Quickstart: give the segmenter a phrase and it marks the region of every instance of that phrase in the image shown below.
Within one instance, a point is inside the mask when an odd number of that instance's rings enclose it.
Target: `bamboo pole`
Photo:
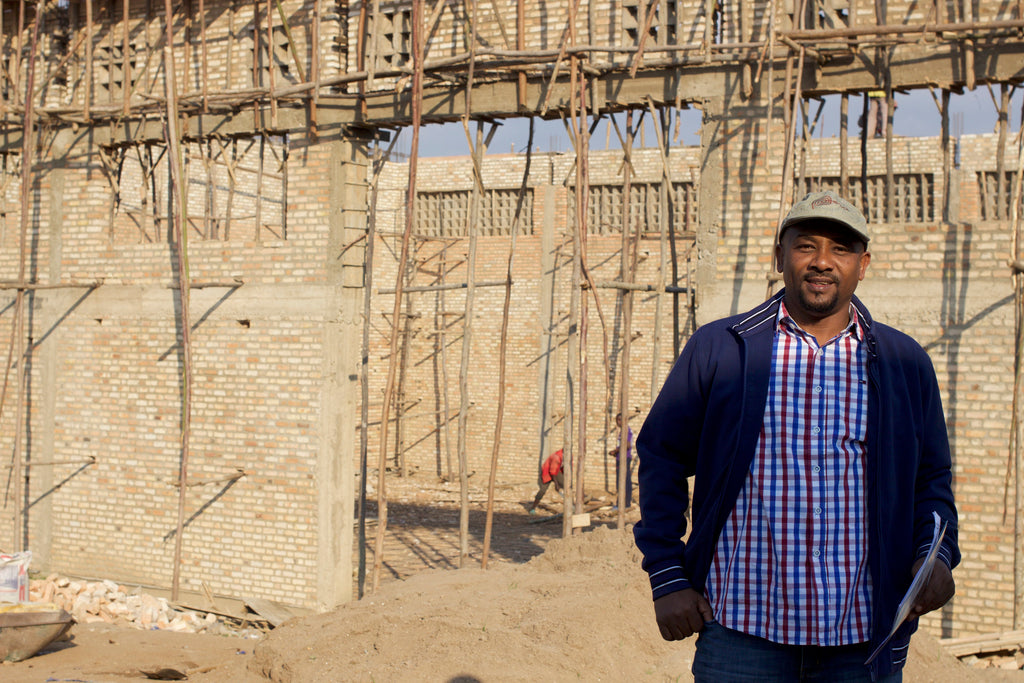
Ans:
[[[520,52],[525,51],[525,0],[516,0],[516,50]],[[519,71],[517,75],[517,85],[518,107],[520,112],[526,111],[527,107],[526,97],[527,91],[527,76],[525,71]]]
[[[849,174],[848,133],[849,111],[849,93],[843,93],[841,97],[840,116],[840,195],[846,199],[850,199]]]
[[[467,566],[469,558],[469,515],[468,430],[468,415],[470,406],[468,378],[471,359],[472,331],[472,321],[475,298],[475,273],[478,226],[483,181],[480,172],[484,147],[483,132],[483,122],[477,121],[476,139],[472,149],[474,164],[474,180],[468,215],[467,233],[469,237],[467,264],[467,285],[464,306],[463,329],[459,383],[460,405],[458,423],[457,453],[459,466],[460,488],[460,504],[459,533],[460,545],[459,568]],[[468,116],[462,120],[468,135]]]
[[[940,113],[941,125],[941,147],[943,159],[943,206],[942,213],[943,221],[947,223],[951,222],[951,204],[950,197],[952,177],[952,150],[950,132],[950,119],[949,115],[950,93],[949,89],[942,89]]]
[[[405,391],[412,332],[412,326],[414,322],[414,298],[406,295],[403,298],[406,311],[402,325],[402,337],[396,394],[395,409],[395,452],[396,468],[400,477],[407,478],[409,474],[408,464],[405,453],[406,422],[404,418],[407,406],[406,389]],[[410,254],[409,262],[398,266],[406,273],[407,282],[411,282],[414,277],[414,254]]]
[[[630,475],[627,458],[628,449],[629,389],[629,372],[632,331],[632,295],[630,290],[622,290],[622,315],[623,343],[620,369],[618,413],[621,417],[624,429],[620,429],[619,454],[619,464],[617,480],[618,503],[617,528],[622,530],[625,525],[625,512],[624,495],[627,479]],[[633,170],[631,158],[634,133],[632,122],[632,109],[627,114],[625,143],[623,147],[623,209],[622,236],[620,248],[620,277],[624,283],[633,283],[636,264],[636,240],[630,245],[633,228],[631,201],[631,195]],[[639,228],[635,234],[639,238]]]
[[[28,510],[22,446],[25,403],[25,393],[28,374],[25,369],[25,357],[26,353],[24,324],[25,312],[25,289],[19,289],[16,294],[14,318],[12,324],[17,372],[16,377],[16,406],[13,460],[14,494],[14,542],[16,551],[24,550],[27,539],[23,510]],[[21,206],[19,241],[19,282],[25,282],[27,272],[29,220],[31,189],[33,184],[32,167],[33,162],[35,113],[34,101],[31,96],[34,85],[36,58],[40,25],[42,18],[43,0],[37,0],[28,57],[25,108],[23,119]]]
[[[477,122],[475,142],[471,136],[469,124],[472,108],[475,60],[471,58],[465,92],[465,106],[462,123],[469,147],[473,164],[473,182],[467,219],[466,233],[469,238],[466,279],[467,285],[464,303],[463,329],[459,375],[459,387],[460,403],[457,434],[457,453],[459,469],[460,493],[459,537],[460,543],[459,568],[465,567],[469,559],[469,509],[468,456],[467,452],[469,397],[468,374],[471,357],[472,319],[475,300],[475,271],[479,214],[483,191],[482,162],[484,147],[482,120]],[[476,0],[467,0],[471,56],[476,51]]]
[[[964,42],[964,69],[967,89],[972,91],[975,87],[976,78],[975,71],[975,41],[971,38],[967,38]],[[974,0],[962,0],[963,14],[966,23],[973,24],[974,22],[973,10],[974,6]]]
[[[565,337],[566,354],[563,423],[563,464],[565,473],[564,500],[562,526],[562,537],[568,537],[572,534],[571,519],[576,484],[574,477],[576,448],[573,443],[573,435],[576,418],[575,394],[577,390],[579,347],[577,343],[579,329],[578,325],[581,294],[581,275],[577,256],[578,250],[577,230],[573,228],[571,233],[573,246],[569,314],[567,320],[568,328]]]
[[[273,10],[272,4],[275,0],[267,0],[267,65],[268,83],[270,91],[270,101],[271,127],[276,129],[278,117],[278,103],[275,95],[276,85],[276,69],[274,31]]]
[[[469,288],[469,282],[459,282],[457,283],[439,283],[431,285],[414,286],[410,286],[403,288],[403,293],[418,293],[456,290]],[[472,284],[475,287],[494,287],[505,286],[506,280],[496,280],[494,281],[478,281]],[[395,288],[389,287],[387,288],[378,288],[377,294],[390,294],[396,292]]]
[[[372,0],[372,10],[369,18],[370,36],[370,48],[367,68],[366,88],[372,90],[374,87],[375,75],[377,67],[377,48],[382,28],[380,25],[380,0]],[[419,68],[416,64],[418,57],[414,57],[414,69]],[[414,30],[419,30],[420,27],[416,26]],[[364,4],[368,0],[363,0]]]
[[[975,21],[969,20],[951,23],[885,24],[879,23],[873,26],[864,25],[842,29],[801,29],[779,32],[779,37],[784,36],[796,41],[810,41],[837,38],[865,38],[873,36],[888,36],[892,35],[915,36],[922,34],[964,34],[957,37],[964,39],[985,37],[977,32],[1022,28],[1024,20],[1017,19],[1007,20]]]
[[[870,99],[866,91],[863,98],[863,109],[864,123],[861,127],[860,136],[860,163],[861,175],[860,189],[861,197],[861,206],[865,216],[869,221],[871,215],[869,206],[867,148],[867,117],[869,114]]]
[[[360,4],[357,24],[356,57],[356,65],[359,72],[366,73],[366,35],[368,23],[367,6],[366,0],[363,0]],[[367,83],[364,79],[358,82],[357,95],[360,115],[365,116],[367,111],[365,98]]]
[[[642,62],[647,40],[650,30],[653,18],[656,12],[659,0],[651,0],[646,12],[641,33],[639,37],[637,50],[633,58],[629,73],[630,78],[634,78],[639,67]]]
[[[261,24],[260,17],[260,0],[253,0],[253,12],[252,31],[253,37],[252,68],[252,86],[254,89],[262,87],[262,80],[259,69],[259,54],[262,41],[261,38],[262,32],[260,28]],[[253,127],[258,130],[263,129],[258,102],[253,101],[253,110],[254,120]]]
[[[445,481],[450,482],[454,480],[454,472],[451,447],[450,418],[451,413],[448,386],[447,344],[446,333],[448,324],[444,317],[445,308],[444,281],[447,274],[446,254],[448,248],[446,244],[442,249],[439,260],[438,305],[441,312],[441,321],[438,338],[442,378],[442,396],[445,419],[442,424],[445,453],[446,469]]]
[[[191,393],[192,377],[189,304],[190,298],[190,288],[185,285],[190,281],[188,259],[187,234],[187,215],[182,186],[181,154],[177,127],[178,113],[176,104],[175,66],[171,22],[171,0],[165,0],[168,40],[164,50],[165,78],[168,106],[166,121],[166,133],[170,165],[174,211],[172,222],[178,264],[177,277],[180,288],[180,307],[182,347],[182,395],[181,458],[179,472],[180,483],[172,585],[172,601],[178,601],[183,536],[185,517],[186,489],[189,458],[191,415]]]
[[[130,53],[130,28],[129,24],[130,4],[130,0],[122,0],[122,17],[123,23],[122,46],[122,113],[128,117],[130,110],[130,100],[132,76]]]
[[[548,109],[551,93],[557,81],[562,60],[564,60],[567,54],[570,37],[574,32],[574,24],[580,0],[573,0],[570,6],[569,17],[563,30],[559,44],[559,49],[553,67],[547,88],[545,90],[545,96],[541,108],[541,114],[545,115]]]
[[[581,276],[589,278],[586,267],[587,261],[589,186],[589,143],[586,102],[586,78],[580,73],[578,57],[574,56],[570,58],[571,80],[577,82],[570,96],[570,108],[577,121],[576,168],[576,203],[577,259]],[[584,486],[587,446],[587,437],[589,358],[588,350],[589,332],[589,297],[584,295],[580,297],[579,340],[580,375],[579,380],[580,395],[578,416],[579,424],[577,432],[578,450],[573,473],[576,479],[573,513],[583,512],[584,503]],[[575,16],[572,16],[572,39],[575,43]]]
[[[1014,517],[1014,581],[1013,626],[1016,630],[1024,627],[1024,273],[1013,265],[1022,261],[1024,240],[1020,218],[1022,187],[1024,180],[1024,132],[1018,136],[1018,156],[1011,212],[1011,276],[1014,289],[1015,332],[1014,387],[1012,406],[1011,448],[1009,454],[1013,461],[1015,488]]]
[[[373,262],[376,238],[376,214],[379,195],[379,180],[385,163],[399,136],[394,136],[386,153],[381,155],[379,143],[374,146],[375,154],[370,185],[370,198],[367,224],[366,247],[364,255],[362,348],[361,352],[360,375],[361,396],[360,417],[359,490],[357,505],[358,535],[357,597],[361,599],[365,592],[366,570],[366,517],[369,427],[369,384],[370,322],[372,314]]]
[[[792,179],[793,149],[797,116],[791,105],[786,137],[779,207],[774,239],[773,243],[778,241],[779,235],[779,230],[785,215],[789,208],[792,197]],[[794,100],[802,97],[802,79],[804,56],[804,52],[801,47],[797,60],[795,87],[791,95],[787,88],[785,95],[785,101],[789,102],[791,97]],[[770,266],[767,286],[766,299],[770,297],[772,293],[777,280],[772,277],[773,272]]]
[[[807,150],[811,133],[809,123],[809,116],[807,100],[801,96],[799,99],[799,106],[801,122],[801,135],[800,144],[798,152],[799,157],[799,161],[797,165],[798,181],[797,194],[805,192],[807,187],[806,180],[806,162]]]
[[[1007,189],[1005,179],[1006,166],[1005,159],[1005,150],[1009,127],[1009,107],[1011,94],[1008,86],[1004,82],[1001,86],[1001,95],[997,111],[997,129],[998,133],[996,155],[996,205],[995,216],[997,220],[1006,220],[1009,216],[1007,204]]]
[[[6,56],[7,52],[6,48],[7,42],[3,40],[4,30],[3,12],[0,6],[0,61],[6,61]],[[8,94],[3,94],[0,98],[0,121],[6,121],[7,114],[8,98]],[[11,82],[10,75],[6,69],[0,69],[0,88],[5,93],[9,90],[3,85]],[[69,51],[69,55],[77,51],[77,44],[75,48]],[[0,410],[2,410],[2,404],[0,404]]]
[[[400,317],[404,276],[400,266],[396,276],[396,290],[392,314],[388,370],[382,411],[378,466],[378,521],[375,547],[372,586],[374,593],[379,587],[383,556],[383,545],[387,522],[386,475],[387,435],[390,405],[394,391],[398,340],[397,331]],[[422,102],[423,58],[421,43],[421,31],[423,15],[423,0],[413,0],[413,19],[412,32],[415,69],[412,82],[412,137],[409,162],[409,182],[407,192],[405,228],[401,244],[401,252],[397,263],[404,264],[408,260],[410,237],[414,229],[416,220],[416,182]]]
[[[293,39],[288,21],[281,0],[274,0],[290,54],[294,62],[299,82],[307,82],[306,74]]]
[[[13,91],[16,99],[20,94],[21,78],[21,63],[23,48],[23,37],[25,29],[25,10],[26,0],[19,0],[18,11],[18,24],[15,53],[13,57],[14,82]]]
[[[204,112],[208,110],[208,91],[207,87],[208,79],[208,55],[206,29],[207,23],[205,17],[205,0],[199,0],[200,32],[201,56],[201,73],[202,109]]]
[[[84,96],[84,104],[83,115],[85,120],[89,122],[92,96],[93,72],[93,63],[94,59],[93,54],[94,33],[93,22],[93,0],[83,0],[86,8],[86,66]]]
[[[891,56],[890,52],[886,51],[883,60],[884,68],[883,75],[885,87],[885,96],[887,107],[885,142],[886,184],[885,188],[886,198],[886,222],[891,223],[895,222],[895,192],[893,146],[893,123],[895,106],[889,65]]]
[[[310,80],[314,83],[318,83],[320,78],[320,53],[321,31],[321,0],[314,0],[313,8],[312,37],[313,43],[311,51]],[[312,99],[310,107],[310,122],[312,135],[317,137],[318,123],[319,86],[312,89]]]
[[[481,564],[482,569],[487,567],[492,534],[496,479],[499,460],[505,402],[505,392],[507,361],[508,331],[510,314],[515,248],[529,180],[534,134],[534,120],[531,116],[529,123],[526,157],[522,181],[518,193],[506,266],[506,282],[503,306],[499,351],[499,368],[497,410],[488,483],[487,507]]]

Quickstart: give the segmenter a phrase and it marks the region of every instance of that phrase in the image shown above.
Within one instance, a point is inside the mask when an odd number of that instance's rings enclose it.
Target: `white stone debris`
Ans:
[[[96,581],[81,581],[55,575],[51,575],[45,579],[30,580],[30,601],[35,602],[50,603],[70,613],[78,623],[91,623],[102,622],[145,630],[157,629],[191,633],[238,634],[237,630],[231,629],[215,614],[178,609],[170,605],[166,599],[147,594],[139,588],[129,589],[110,580]]]

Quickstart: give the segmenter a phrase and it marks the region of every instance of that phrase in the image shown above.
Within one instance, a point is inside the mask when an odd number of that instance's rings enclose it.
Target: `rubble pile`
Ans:
[[[120,626],[128,626],[145,630],[156,629],[192,633],[223,633],[223,625],[215,614],[203,614],[191,611],[175,609],[164,599],[147,594],[139,589],[128,589],[109,580],[95,581],[74,580],[52,574],[45,579],[31,580],[29,592],[31,602],[50,603],[69,612],[78,623],[104,622]]]

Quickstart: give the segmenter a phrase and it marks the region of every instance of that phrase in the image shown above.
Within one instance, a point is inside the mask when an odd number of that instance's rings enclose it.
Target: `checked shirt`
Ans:
[[[717,621],[726,627],[783,644],[829,646],[847,645],[867,641],[870,636],[871,581],[867,565],[867,516],[864,463],[868,392],[863,332],[855,309],[851,306],[851,324],[841,333],[822,346],[791,319],[783,304],[777,318],[769,392],[755,456],[742,489],[719,537],[705,589]]]

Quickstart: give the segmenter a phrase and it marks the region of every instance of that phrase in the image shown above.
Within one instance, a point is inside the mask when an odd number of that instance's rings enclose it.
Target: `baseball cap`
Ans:
[[[831,190],[824,191],[809,193],[794,205],[784,220],[779,231],[780,240],[782,234],[788,227],[800,223],[815,220],[824,220],[838,223],[848,228],[867,244],[870,238],[866,219],[860,210]]]

